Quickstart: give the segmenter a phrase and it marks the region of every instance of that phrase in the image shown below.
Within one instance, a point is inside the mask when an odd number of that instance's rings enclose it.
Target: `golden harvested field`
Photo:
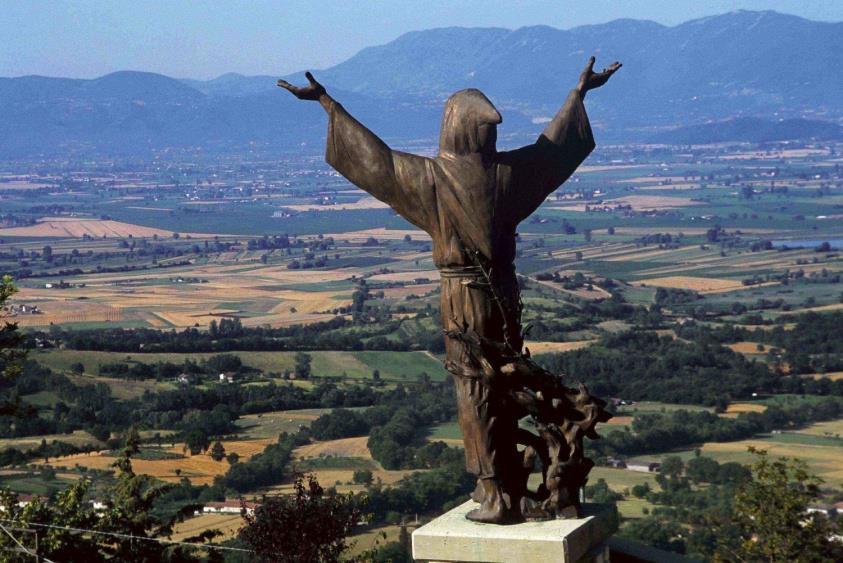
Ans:
[[[407,235],[411,236],[412,240],[421,240],[430,241],[430,236],[422,230],[404,230],[380,228],[369,229],[329,234],[325,234],[325,237],[332,237],[339,241],[347,241],[359,244],[366,241],[370,236],[379,240],[401,240]]]
[[[48,307],[42,307],[42,301],[31,301],[37,303],[43,313],[35,315],[20,315],[15,317],[15,321],[22,327],[39,326],[54,324],[89,322],[119,322],[122,318],[122,312],[120,308],[104,304],[92,303],[81,301],[64,301],[58,300],[50,301]],[[22,290],[20,300],[30,293]]]
[[[171,539],[175,541],[183,541],[187,538],[196,536],[207,530],[213,529],[217,529],[223,534],[215,539],[217,543],[235,536],[244,523],[243,519],[240,514],[223,514],[207,513],[186,520],[175,525]]]
[[[563,342],[533,341],[529,341],[525,342],[525,346],[530,350],[531,354],[535,355],[548,353],[565,352],[580,349],[590,345],[596,340],[587,340],[583,341]]]
[[[107,322],[141,322],[159,328],[207,327],[210,322],[225,317],[240,317],[245,326],[278,326],[315,322],[332,318],[332,311],[351,304],[351,291],[306,291],[284,288],[284,284],[313,284],[346,280],[359,271],[352,268],[322,271],[293,271],[277,265],[267,266],[256,261],[236,264],[205,264],[180,268],[178,273],[164,279],[142,272],[119,274],[89,274],[66,279],[75,286],[69,288],[23,287],[14,299],[38,306],[43,314],[18,316],[21,326],[43,326],[52,323]],[[178,278],[200,278],[205,283],[179,283]]]
[[[384,297],[388,299],[403,299],[410,295],[421,296],[435,290],[439,287],[439,283],[431,283],[429,284],[409,285],[404,287],[386,288],[382,290],[384,293]]]
[[[670,276],[666,277],[643,279],[633,283],[636,285],[654,287],[684,289],[693,290],[703,294],[708,293],[715,293],[732,291],[745,288],[740,280],[695,277],[691,276]]]
[[[25,227],[19,227],[0,229],[0,236],[75,238],[81,238],[86,235],[96,238],[108,237],[121,238],[126,238],[130,236],[142,238],[155,236],[164,237],[171,237],[174,232],[165,230],[109,220],[78,218],[49,217],[41,220],[36,224]]]
[[[368,459],[372,458],[367,446],[368,436],[361,436],[313,443],[298,447],[294,452],[294,457],[301,459],[312,457],[332,456],[339,457],[354,457]]]
[[[834,381],[838,380],[843,379],[843,371],[838,371],[840,372],[819,373],[805,375],[802,377],[808,377],[816,379],[821,379],[826,377]]]
[[[176,459],[150,460],[136,459],[132,461],[134,472],[141,474],[146,474],[168,482],[176,482],[185,477],[189,478],[194,485],[211,484],[215,476],[224,474],[228,469],[229,465],[227,461],[214,461],[207,453]],[[77,465],[100,470],[112,470],[111,465],[116,458],[105,455],[101,452],[94,452],[90,454],[78,454],[51,459],[50,465],[57,466],[73,467]],[[247,459],[260,452],[271,443],[275,443],[276,439],[259,439],[244,441],[227,441],[223,443],[227,453],[236,452],[243,459]],[[182,454],[182,443],[163,450],[177,454]],[[180,470],[180,474],[176,474],[176,469]]]
[[[758,354],[764,352],[758,350],[758,344],[760,344],[756,342],[744,341],[731,344],[727,344],[726,346],[736,352],[744,354]]]
[[[760,413],[766,410],[767,406],[759,403],[732,403],[728,405],[726,412],[720,415],[727,418],[737,418],[738,414],[753,412]]]
[[[822,422],[813,424],[798,431],[803,434],[808,434],[821,436],[825,436],[829,435],[833,436],[838,435],[843,435],[843,419],[837,419],[837,420]]]
[[[841,461],[843,457],[843,448],[801,443],[788,443],[762,439],[751,439],[742,441],[723,443],[706,443],[702,448],[702,453],[721,462],[734,461],[745,463],[751,461],[751,456],[746,452],[749,446],[767,450],[770,456],[783,456],[800,458],[808,464],[810,470],[825,480],[828,485],[839,487],[843,482],[843,465]]]

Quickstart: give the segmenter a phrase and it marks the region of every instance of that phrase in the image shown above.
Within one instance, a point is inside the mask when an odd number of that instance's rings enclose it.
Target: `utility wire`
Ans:
[[[6,527],[0,524],[0,529],[8,535],[26,554],[31,555],[36,558],[36,561],[39,561],[39,555],[26,547],[13,535],[10,532]],[[45,557],[40,557],[40,559],[48,563],[55,563],[49,559]],[[14,522],[13,520],[3,520],[8,522],[9,521]]]
[[[136,540],[157,542],[162,544],[188,546],[198,548],[254,553],[253,550],[224,546],[167,540],[162,538],[153,538],[113,532],[106,532],[94,530],[44,524],[27,522],[19,520],[0,519],[0,521],[18,523],[46,528],[65,530],[78,533],[89,533]],[[0,527],[19,545],[21,545],[1,524]],[[52,563],[42,557],[46,561]]]

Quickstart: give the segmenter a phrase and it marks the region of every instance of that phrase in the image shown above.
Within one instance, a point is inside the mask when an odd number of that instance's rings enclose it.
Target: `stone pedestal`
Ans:
[[[465,519],[466,513],[478,506],[474,501],[468,501],[418,529],[412,533],[413,556],[416,561],[465,563],[469,562],[488,563],[572,563],[577,562],[601,563],[608,562],[607,539],[617,530],[618,518],[614,505],[590,504],[584,505],[583,517],[575,519],[529,522],[513,525],[478,524]]]

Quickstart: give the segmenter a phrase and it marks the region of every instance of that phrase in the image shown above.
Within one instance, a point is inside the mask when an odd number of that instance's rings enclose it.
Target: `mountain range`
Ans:
[[[739,126],[720,130],[747,130],[744,118],[760,119],[772,125],[787,120],[805,121],[809,125],[778,127],[775,136],[811,136],[843,118],[843,23],[818,22],[780,13],[739,11],[691,21],[670,28],[654,22],[627,19],[563,30],[540,25],[512,30],[497,28],[443,28],[408,33],[387,44],[366,48],[342,63],[314,73],[336,98],[378,134],[399,145],[436,139],[443,101],[453,91],[468,87],[481,88],[504,113],[501,143],[516,142],[538,133],[542,123],[557,110],[591,53],[597,55],[598,67],[620,59],[625,65],[606,88],[589,94],[587,105],[601,141],[665,139],[669,142],[695,142],[695,135],[706,139],[704,123],[732,120]],[[0,79],[0,158],[93,152],[133,153],[170,147],[202,147],[209,150],[235,150],[246,146],[320,151],[325,121],[317,104],[304,104],[274,86],[277,77],[228,74],[207,81],[178,79],[147,72],[121,71],[91,80],[30,76]],[[284,77],[293,82],[303,83],[303,72]]]

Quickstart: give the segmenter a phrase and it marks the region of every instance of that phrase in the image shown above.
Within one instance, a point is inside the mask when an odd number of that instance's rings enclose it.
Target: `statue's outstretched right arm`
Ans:
[[[525,219],[554,191],[569,178],[596,146],[583,101],[587,92],[603,85],[622,65],[617,62],[597,74],[593,71],[594,57],[591,57],[580,76],[578,84],[569,94],[564,104],[546,127],[534,144],[501,154],[501,160],[512,167],[515,180],[511,197],[506,198],[512,205],[511,212],[517,221]]]
[[[296,87],[283,80],[277,81],[279,86],[289,91],[299,99],[318,101],[329,115],[326,154],[326,161],[349,181],[389,205],[407,220],[427,231],[435,204],[428,200],[433,197],[432,177],[425,158],[393,150],[376,135],[360,123],[329,95],[323,86],[308,72],[307,77],[309,85],[305,87]]]

